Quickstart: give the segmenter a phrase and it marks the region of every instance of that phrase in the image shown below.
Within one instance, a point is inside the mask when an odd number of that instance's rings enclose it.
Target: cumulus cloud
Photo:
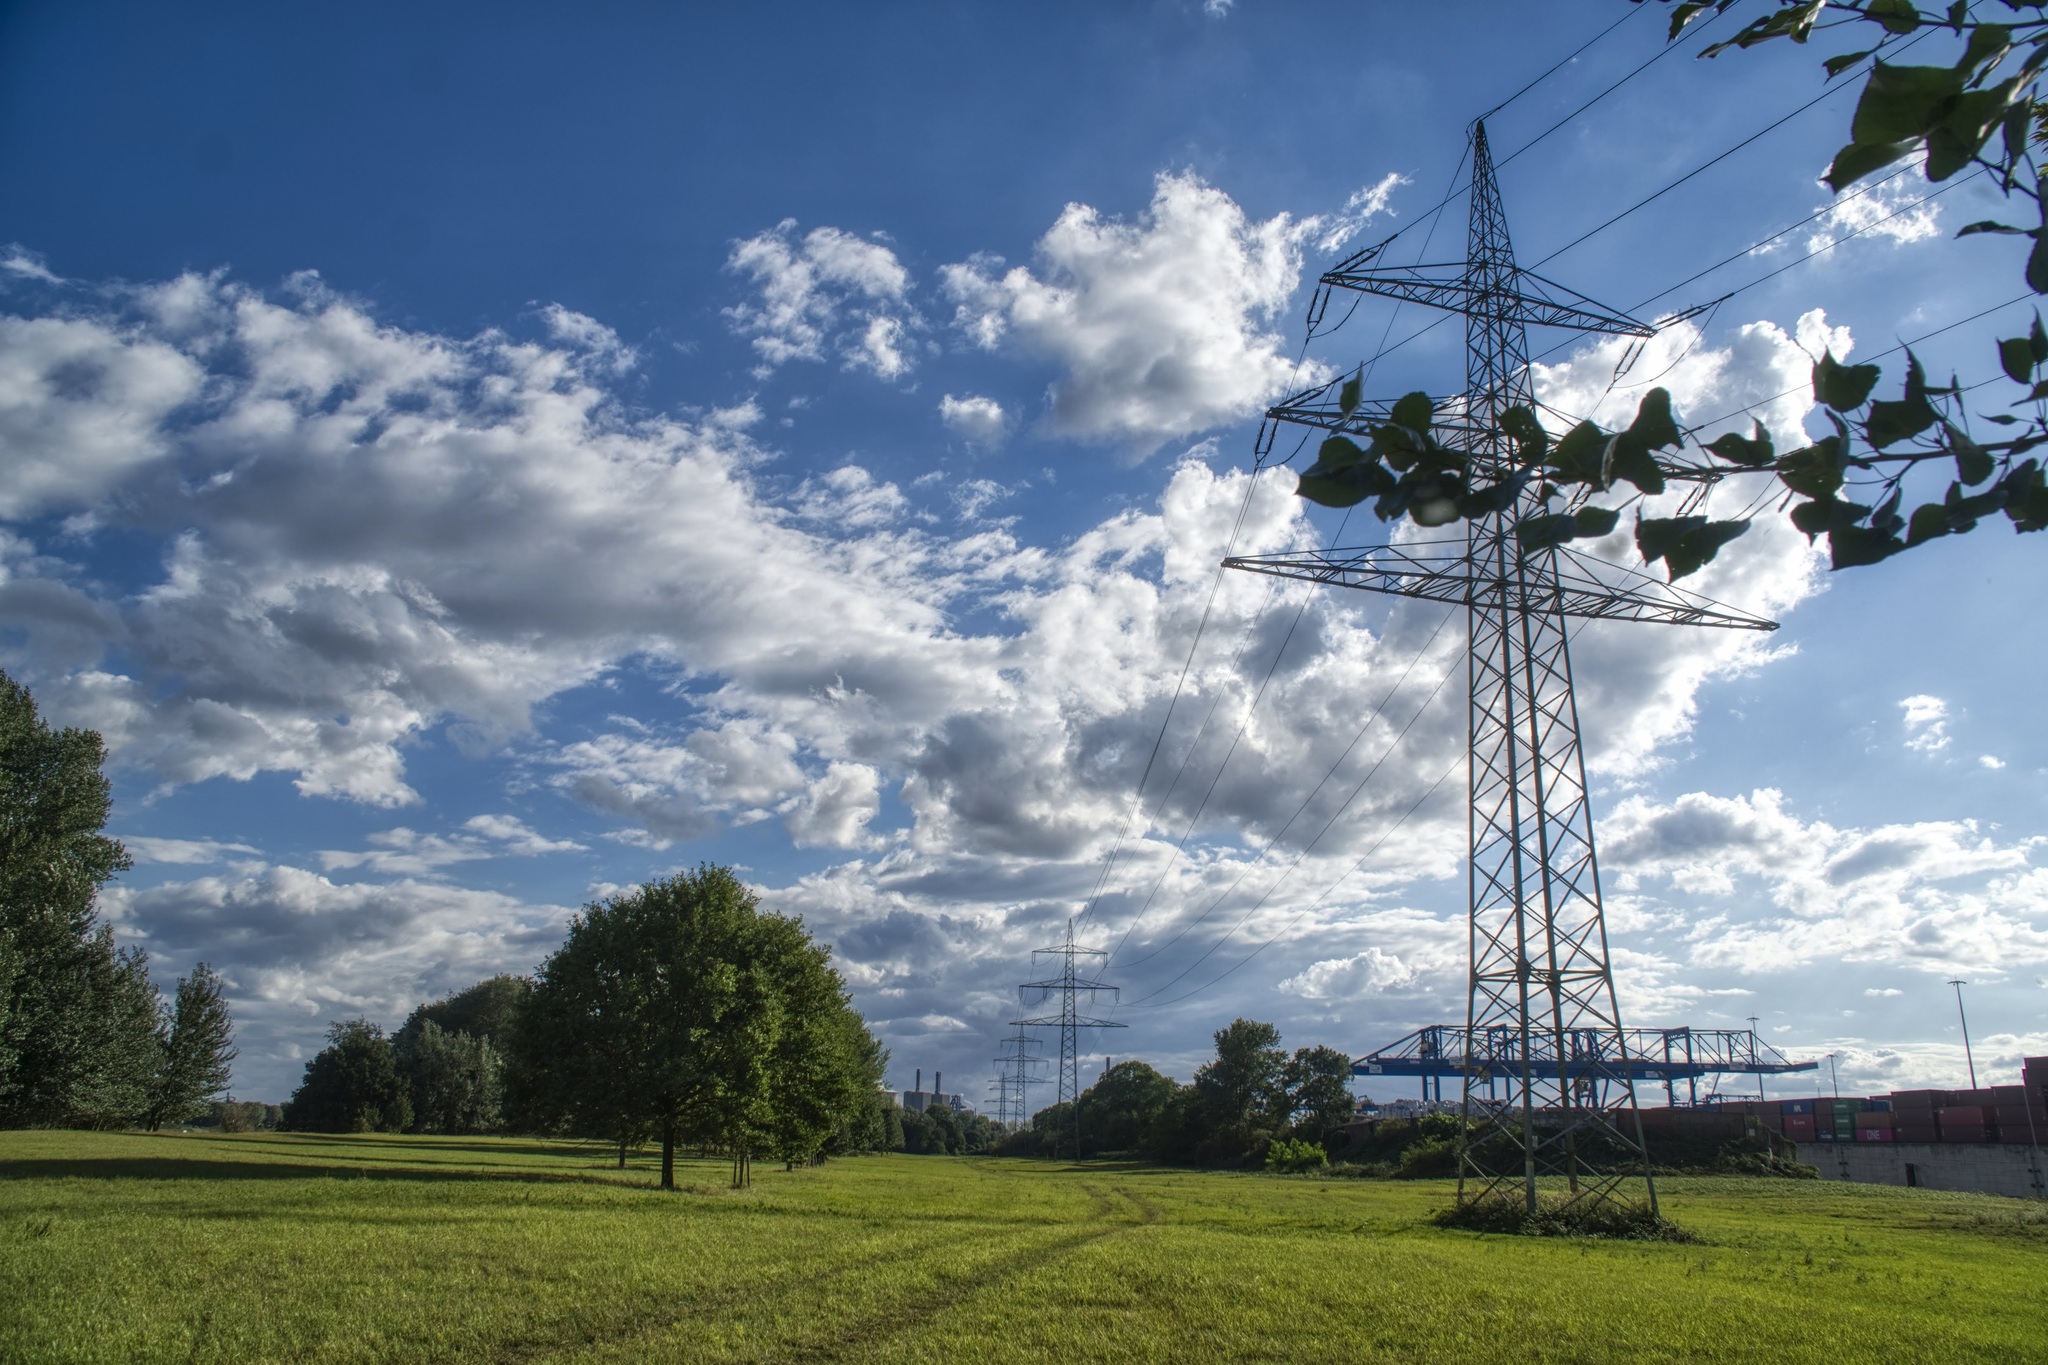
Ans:
[[[1817,221],[1805,245],[1809,252],[1825,251],[1852,236],[1884,238],[1900,246],[1941,236],[1939,203],[1915,203],[1926,196],[1930,184],[1915,173],[1877,183],[1864,192],[1837,198]]]
[[[1939,753],[1949,746],[1951,739],[1947,729],[1948,711],[1946,702],[1940,697],[1922,694],[1902,699],[1899,703],[1906,735],[1905,744],[1908,749],[1927,754]]]
[[[907,329],[915,325],[916,315],[906,302],[911,276],[888,247],[830,226],[816,228],[798,239],[796,221],[788,218],[771,229],[735,244],[727,268],[748,276],[758,288],[757,299],[724,310],[736,330],[749,338],[761,362],[755,373],[762,378],[792,360],[822,361],[829,350],[840,356],[848,369],[864,369],[886,380],[906,375],[913,363],[904,348]]]
[[[1979,756],[1978,763],[1983,767],[1990,770],[1999,770],[2006,766],[2005,760],[1993,755],[1985,754]]]
[[[129,835],[121,837],[121,842],[138,865],[201,865],[232,861],[231,855],[259,856],[261,851],[250,845],[210,840],[192,840]]]
[[[945,425],[970,442],[983,446],[994,445],[1002,439],[1008,426],[1008,417],[997,400],[985,396],[969,395],[957,397],[949,393],[943,396],[939,406],[940,416]]]
[[[631,349],[589,319],[540,312],[541,336],[450,337],[395,327],[308,277],[271,296],[216,276],[189,276],[72,310],[73,343],[119,367],[137,353],[199,376],[174,409],[144,387],[30,385],[0,453],[0,494],[154,539],[162,557],[124,586],[91,570],[92,542],[9,527],[0,543],[1,660],[58,720],[102,729],[120,768],[167,792],[210,779],[284,773],[307,795],[413,810],[370,839],[320,854],[321,871],[239,864],[232,846],[165,855],[224,858],[230,873],[120,893],[122,925],[176,956],[218,932],[235,947],[240,995],[299,1019],[298,1046],[341,1010],[409,1008],[410,997],[536,961],[560,912],[453,884],[488,859],[574,853],[575,842],[500,813],[445,827],[420,808],[407,762],[438,738],[465,756],[509,755],[520,782],[593,812],[611,836],[658,849],[735,826],[779,823],[792,839],[842,856],[771,893],[834,942],[872,1017],[998,1027],[1015,1013],[1015,964],[1090,900],[1110,848],[1118,860],[1084,927],[1159,996],[1132,1008],[1163,1031],[1211,1007],[1195,990],[1261,943],[1273,946],[1234,982],[1280,1004],[1277,1022],[1330,1020],[1359,972],[1410,970],[1403,1008],[1455,1013],[1463,938],[1455,876],[1465,836],[1453,770],[1463,756],[1461,639],[1442,607],[1327,593],[1231,573],[1210,588],[1221,551],[1301,549],[1315,540],[1286,479],[1213,469],[1199,448],[1161,477],[1158,493],[1051,544],[1023,543],[1008,523],[934,529],[895,485],[852,463],[769,485],[752,415],[646,416],[612,396]],[[1590,630],[1574,645],[1593,761],[1621,770],[1686,732],[1702,681],[1765,665],[1771,654],[1746,637],[1641,630],[1638,638]],[[1114,333],[1110,257],[1149,266],[1199,228],[1257,277],[1261,254],[1291,257],[1293,224],[1252,224],[1211,190],[1184,179],[1136,226],[1080,215],[1046,262],[1068,261],[1066,319]],[[1765,323],[1695,345],[1676,371],[1688,405],[1770,394],[1792,338]],[[1715,596],[1780,611],[1812,591],[1810,550],[1761,526],[1710,569]],[[133,460],[64,488],[31,471],[69,403],[81,428],[132,432]],[[1606,382],[1614,357],[1588,351],[1545,373],[1555,395]],[[660,684],[654,708],[593,703],[625,674]],[[0,365],[44,366],[45,334],[17,327]],[[1001,336],[1036,326],[1006,303]],[[1408,909],[1418,886],[1445,903]]]
[[[1303,972],[1278,983],[1277,989],[1312,1000],[1356,1000],[1371,993],[1400,988],[1411,984],[1419,974],[1416,968],[1376,947],[1369,947],[1363,951],[1347,958],[1321,960],[1310,964]]]
[[[1762,789],[1740,798],[1691,793],[1665,805],[1632,796],[1619,804],[1604,825],[1603,862],[1633,891],[1661,884],[1704,907],[1686,916],[1687,959],[1694,965],[1765,973],[1820,961],[1880,963],[1932,972],[2006,970],[2017,964],[2048,961],[2048,871],[2032,865],[2041,838],[2000,842],[1973,821],[1923,821],[1855,830],[1797,818],[1775,789]],[[1752,890],[1766,898],[1774,912],[1736,918],[1734,907]]]
[[[942,286],[956,307],[955,322],[976,345],[990,350],[1009,343],[1061,366],[1049,396],[1053,429],[1063,434],[1117,444],[1144,455],[1164,442],[1245,415],[1287,386],[1295,372],[1282,336],[1270,329],[1278,309],[1291,297],[1301,272],[1303,238],[1314,228],[1284,214],[1256,223],[1228,196],[1191,173],[1160,175],[1150,207],[1134,222],[1117,221],[1084,204],[1070,204],[1037,245],[1037,269],[982,256],[941,268]]]

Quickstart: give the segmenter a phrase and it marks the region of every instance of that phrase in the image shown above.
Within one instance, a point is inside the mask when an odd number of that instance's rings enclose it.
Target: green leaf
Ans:
[[[1832,79],[1838,76],[1845,70],[1856,65],[1869,56],[1876,49],[1866,49],[1829,58],[1823,64],[1827,77]]]
[[[2043,229],[2034,235],[2034,244],[2025,267],[2025,279],[2030,288],[2037,294],[2048,294],[2048,175],[2037,180],[2036,194],[2041,199],[2043,219]]]
[[[1908,520],[1906,543],[1909,547],[1918,545],[1928,540],[1949,534],[1946,510],[1941,504],[1932,503],[1919,506]]]
[[[1985,233],[1995,233],[2017,235],[2033,235],[2033,230],[2024,229],[1990,220],[1985,220],[1970,224],[1958,230],[1956,237]]]
[[[1523,460],[1531,464],[1542,464],[1549,448],[1549,437],[1540,422],[1528,408],[1518,404],[1510,407],[1501,416],[1501,427],[1514,441]]]
[[[2029,343],[2034,363],[2039,364],[2048,360],[2048,329],[2045,329],[2040,315],[2037,310],[2029,336]]]
[[[1662,559],[1676,546],[1686,533],[1704,526],[1708,520],[1702,516],[1659,518],[1646,518],[1638,515],[1635,534],[1638,551],[1647,564]]]
[[[1342,416],[1348,418],[1357,410],[1362,398],[1362,368],[1341,386],[1339,400],[1339,410]]]
[[[1964,93],[1964,74],[1951,68],[1928,66],[1896,66],[1880,60],[1875,62],[1851,121],[1851,137],[1857,144],[1882,144],[1923,136],[1941,120],[1956,99]]]
[[[1877,21],[1889,34],[1902,35],[1915,31],[1920,25],[1917,9],[1912,0],[1869,0],[1864,9],[1866,16]]]
[[[1882,143],[1851,142],[1837,153],[1823,179],[1837,195],[1859,180],[1905,157],[1921,145],[1922,139],[1915,137]]]
[[[1604,488],[1603,465],[1609,435],[1590,421],[1582,421],[1561,439],[1551,453],[1547,466],[1560,472],[1560,482],[1588,483]]]
[[[1579,509],[1574,516],[1577,537],[1597,538],[1610,534],[1618,523],[1619,510],[1588,505]]]
[[[1667,42],[1676,38],[1691,20],[1702,11],[1709,7],[1710,0],[1684,0],[1674,8],[1667,36]]]
[[[1754,425],[1755,435],[1752,440],[1730,431],[1704,447],[1727,462],[1757,468],[1769,465],[1775,457],[1772,440],[1767,430],[1758,422]]]
[[[1397,484],[1393,475],[1377,462],[1365,461],[1328,471],[1321,463],[1298,475],[1297,495],[1320,505],[1337,508],[1351,507],[1367,498],[1391,492]]]
[[[1337,435],[1324,440],[1319,447],[1316,468],[1327,473],[1336,471],[1364,461],[1368,458],[1367,453],[1348,437]]]
[[[2028,337],[2001,339],[1998,344],[2001,365],[2008,377],[2019,383],[2028,383],[2031,379],[2035,360],[2032,347]]]
[[[1843,366],[1833,358],[1830,349],[1814,367],[1813,380],[1816,397],[1827,406],[1839,412],[1851,411],[1862,406],[1881,375],[1880,367],[1873,364]]]
[[[1833,520],[1833,510],[1836,505],[1831,496],[1797,504],[1790,511],[1789,518],[1795,527],[1811,539],[1827,531]]]
[[[1660,386],[1647,391],[1639,405],[1638,413],[1625,434],[1632,440],[1640,442],[1647,451],[1680,444],[1682,435],[1673,417],[1669,392]]]
[[[1951,423],[1943,422],[1944,442],[1956,460],[1959,478],[1964,485],[1974,486],[1990,478],[1997,465],[1992,455]]]
[[[1843,442],[1839,436],[1832,436],[1781,457],[1777,464],[1780,481],[1794,492],[1816,499],[1829,500],[1842,485],[1841,453]]]
[[[1648,449],[1630,433],[1619,433],[1609,441],[1603,464],[1603,487],[1610,486],[1617,480],[1626,481],[1646,494],[1655,495],[1664,491],[1665,484],[1662,471]]]
[[[1864,426],[1864,436],[1871,446],[1880,450],[1919,435],[1940,420],[1940,414],[1923,398],[1897,401],[1881,401],[1872,404],[1869,417]]]
[[[1664,555],[1670,580],[1674,582],[1691,574],[1712,560],[1722,546],[1745,533],[1750,526],[1747,520],[1711,521],[1682,537],[1678,545]]]
[[[1554,546],[1573,539],[1578,533],[1576,519],[1570,513],[1557,513],[1524,518],[1515,525],[1517,542],[1525,552]]]
[[[1970,164],[2004,120],[2022,78],[2014,77],[1993,88],[1969,92],[1956,99],[1952,107],[1928,133],[1928,155],[1926,174],[1933,181],[1945,180]]]
[[[1404,396],[1394,404],[1390,414],[1392,422],[1420,433],[1427,433],[1432,425],[1434,406],[1426,393],[1414,392]]]
[[[1831,567],[1837,570],[1877,563],[1906,547],[1894,534],[1854,525],[1833,528],[1829,534]]]
[[[2037,401],[2048,397],[2048,381],[2042,381],[2035,384],[2026,401]]]
[[[1995,24],[1979,23],[1970,28],[1965,51],[1955,70],[1967,77],[1974,74],[1981,68],[1994,68],[2011,46],[2012,30],[2008,27]]]

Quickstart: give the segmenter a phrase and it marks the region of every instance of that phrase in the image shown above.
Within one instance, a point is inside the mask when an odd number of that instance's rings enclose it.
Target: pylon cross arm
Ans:
[[[1224,566],[1258,573],[1391,595],[1467,605],[1489,611],[1510,610],[1557,616],[1770,631],[1775,624],[1625,567],[1591,559],[1565,547],[1558,549],[1556,575],[1517,575],[1504,580],[1466,555],[1422,557],[1394,545],[1363,550],[1335,550],[1227,558]]]
[[[1463,272],[1455,276],[1433,276],[1423,273],[1427,266],[1381,270],[1340,270],[1327,273],[1319,279],[1322,285],[1395,299],[1464,314],[1482,313],[1491,319],[1512,325],[1561,327],[1577,331],[1645,338],[1656,336],[1656,328],[1606,308],[1585,297],[1525,271],[1513,272],[1515,284],[1526,279],[1570,298],[1553,300],[1542,293],[1503,289],[1500,279]]]

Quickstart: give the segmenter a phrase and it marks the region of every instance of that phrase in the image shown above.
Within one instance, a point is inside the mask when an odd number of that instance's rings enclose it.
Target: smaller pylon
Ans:
[[[1019,1027],[1056,1027],[1061,1031],[1055,1103],[1074,1101],[1073,1124],[1076,1160],[1080,1159],[1081,1149],[1078,1099],[1081,1089],[1079,1079],[1079,1033],[1082,1028],[1123,1028],[1127,1026],[1112,1020],[1084,1017],[1079,1008],[1079,998],[1106,992],[1115,998],[1118,988],[1099,981],[1084,979],[1078,973],[1077,958],[1108,956],[1105,950],[1083,948],[1075,944],[1072,919],[1068,921],[1064,941],[1051,947],[1034,950],[1034,958],[1047,955],[1061,958],[1060,975],[1052,979],[1022,983],[1019,991],[1038,991],[1038,1003],[1055,993],[1060,996],[1060,1014],[1011,1021]]]
[[[998,1068],[998,1121],[1006,1125],[1021,1126],[1029,1120],[1028,1091],[1030,1086],[1045,1083],[1045,1078],[1033,1074],[1032,1068],[1044,1066],[1046,1059],[1033,1053],[1039,1042],[1019,1027],[1016,1033],[1002,1040],[1004,1051],[994,1059]]]

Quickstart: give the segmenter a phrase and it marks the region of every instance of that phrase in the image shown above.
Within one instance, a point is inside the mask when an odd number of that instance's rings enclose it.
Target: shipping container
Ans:
[[[1954,1105],[1943,1107],[1938,1113],[1941,1124],[1945,1129],[1951,1124],[1985,1124],[1995,1121],[1996,1114],[1995,1107],[1979,1105]]]
[[[1937,1109],[1945,1100],[1946,1091],[1924,1090],[1894,1091],[1889,1097],[1894,1109]]]
[[[1894,1125],[1894,1115],[1889,1111],[1862,1111],[1855,1115],[1855,1126],[1860,1129],[1881,1127],[1888,1128]]]
[[[1894,1130],[1888,1127],[1883,1128],[1875,1127],[1859,1127],[1855,1133],[1855,1140],[1859,1142],[1890,1142],[1894,1140]]]
[[[1815,1101],[1810,1099],[1784,1100],[1780,1107],[1781,1114],[1809,1116],[1813,1114]]]
[[[1983,1143],[1996,1141],[1995,1130],[1983,1125],[1953,1125],[1944,1124],[1941,1131],[1941,1140],[1946,1143]]]
[[[1786,1115],[1783,1121],[1783,1131],[1786,1136],[1792,1138],[1812,1138],[1816,1131],[1816,1126],[1811,1116],[1795,1115]]]

